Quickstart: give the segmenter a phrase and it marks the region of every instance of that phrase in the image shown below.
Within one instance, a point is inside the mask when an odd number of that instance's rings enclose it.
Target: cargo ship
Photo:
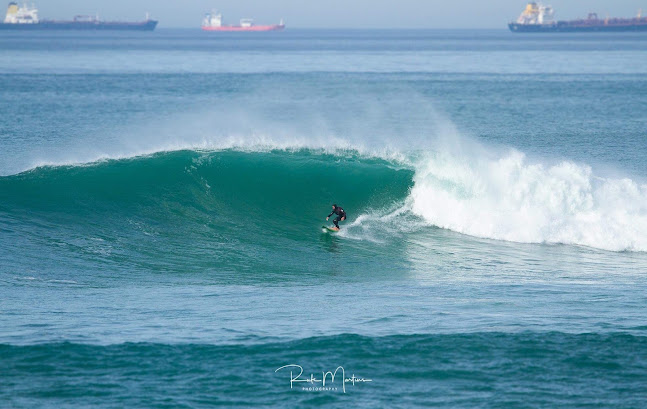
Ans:
[[[510,31],[518,33],[573,32],[616,32],[639,31],[647,31],[647,18],[641,16],[640,10],[635,18],[609,18],[599,19],[596,13],[589,13],[587,18],[567,21],[556,21],[554,18],[554,12],[551,6],[544,6],[543,4],[535,2],[529,2],[526,7],[517,20],[508,24]]]
[[[271,25],[255,25],[252,19],[245,18],[240,20],[240,25],[227,25],[223,24],[222,14],[216,11],[212,11],[211,13],[207,13],[204,18],[202,24],[202,30],[209,31],[246,32],[244,31],[253,32],[274,31],[283,30],[285,26],[282,19],[279,24]]]
[[[155,29],[158,21],[150,19],[147,14],[145,21],[137,22],[103,21],[96,16],[76,16],[71,20],[67,21],[63,20],[54,20],[40,19],[36,8],[25,5],[20,8],[16,2],[9,3],[9,4],[4,22],[0,23],[0,30],[109,30],[122,30],[151,31]]]

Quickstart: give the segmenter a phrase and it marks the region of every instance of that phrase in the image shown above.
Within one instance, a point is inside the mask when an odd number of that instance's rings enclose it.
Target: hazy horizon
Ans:
[[[276,0],[271,3],[255,0],[228,0],[214,1],[202,0],[174,1],[161,3],[151,0],[70,0],[63,2],[59,0],[37,0],[33,2],[38,9],[40,18],[68,19],[79,14],[98,15],[103,19],[141,20],[146,12],[159,21],[162,28],[181,28],[198,27],[205,13],[213,9],[219,10],[227,23],[236,23],[241,18],[254,18],[257,23],[273,23],[283,19],[289,28],[297,28],[505,28],[506,23],[516,18],[525,6],[526,1],[508,0],[477,1],[473,0],[456,0],[452,2],[409,0],[357,0],[350,2],[338,0],[316,3],[306,3],[293,0]],[[557,19],[571,19],[585,16],[590,12],[596,12],[601,16],[612,16],[625,17],[634,16],[643,5],[647,12],[647,1],[619,0],[613,3],[599,0],[569,2],[564,0],[543,3],[553,5]]]

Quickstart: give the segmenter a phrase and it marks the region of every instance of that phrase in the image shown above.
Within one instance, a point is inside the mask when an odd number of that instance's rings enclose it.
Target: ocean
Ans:
[[[643,408],[647,400],[647,44],[645,34],[513,34],[503,30],[291,30],[269,33],[203,33],[198,30],[162,29],[151,33],[4,33],[0,38],[0,397],[2,408],[169,408],[240,407]],[[339,233],[322,232],[333,202],[349,214]]]

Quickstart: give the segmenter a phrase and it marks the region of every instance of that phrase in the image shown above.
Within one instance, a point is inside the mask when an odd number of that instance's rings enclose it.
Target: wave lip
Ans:
[[[439,154],[428,157],[417,165],[411,197],[411,210],[430,224],[477,237],[528,243],[554,243],[580,245],[611,251],[647,251],[647,187],[629,179],[612,179],[597,177],[589,166],[566,162],[550,166],[529,163],[523,153],[513,151],[506,155],[495,159],[458,157],[446,154]]]

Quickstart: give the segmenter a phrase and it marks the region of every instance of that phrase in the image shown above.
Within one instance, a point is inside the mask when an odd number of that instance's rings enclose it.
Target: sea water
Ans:
[[[161,30],[151,33],[3,33],[0,44],[0,397],[3,407],[207,407],[211,406],[478,407],[576,407],[641,408],[647,399],[647,40],[643,34],[513,34],[505,31],[291,30],[274,33],[202,33],[197,30]],[[343,206],[349,215],[338,234],[320,232],[332,202]],[[322,383],[322,375],[341,367],[337,376]]]

